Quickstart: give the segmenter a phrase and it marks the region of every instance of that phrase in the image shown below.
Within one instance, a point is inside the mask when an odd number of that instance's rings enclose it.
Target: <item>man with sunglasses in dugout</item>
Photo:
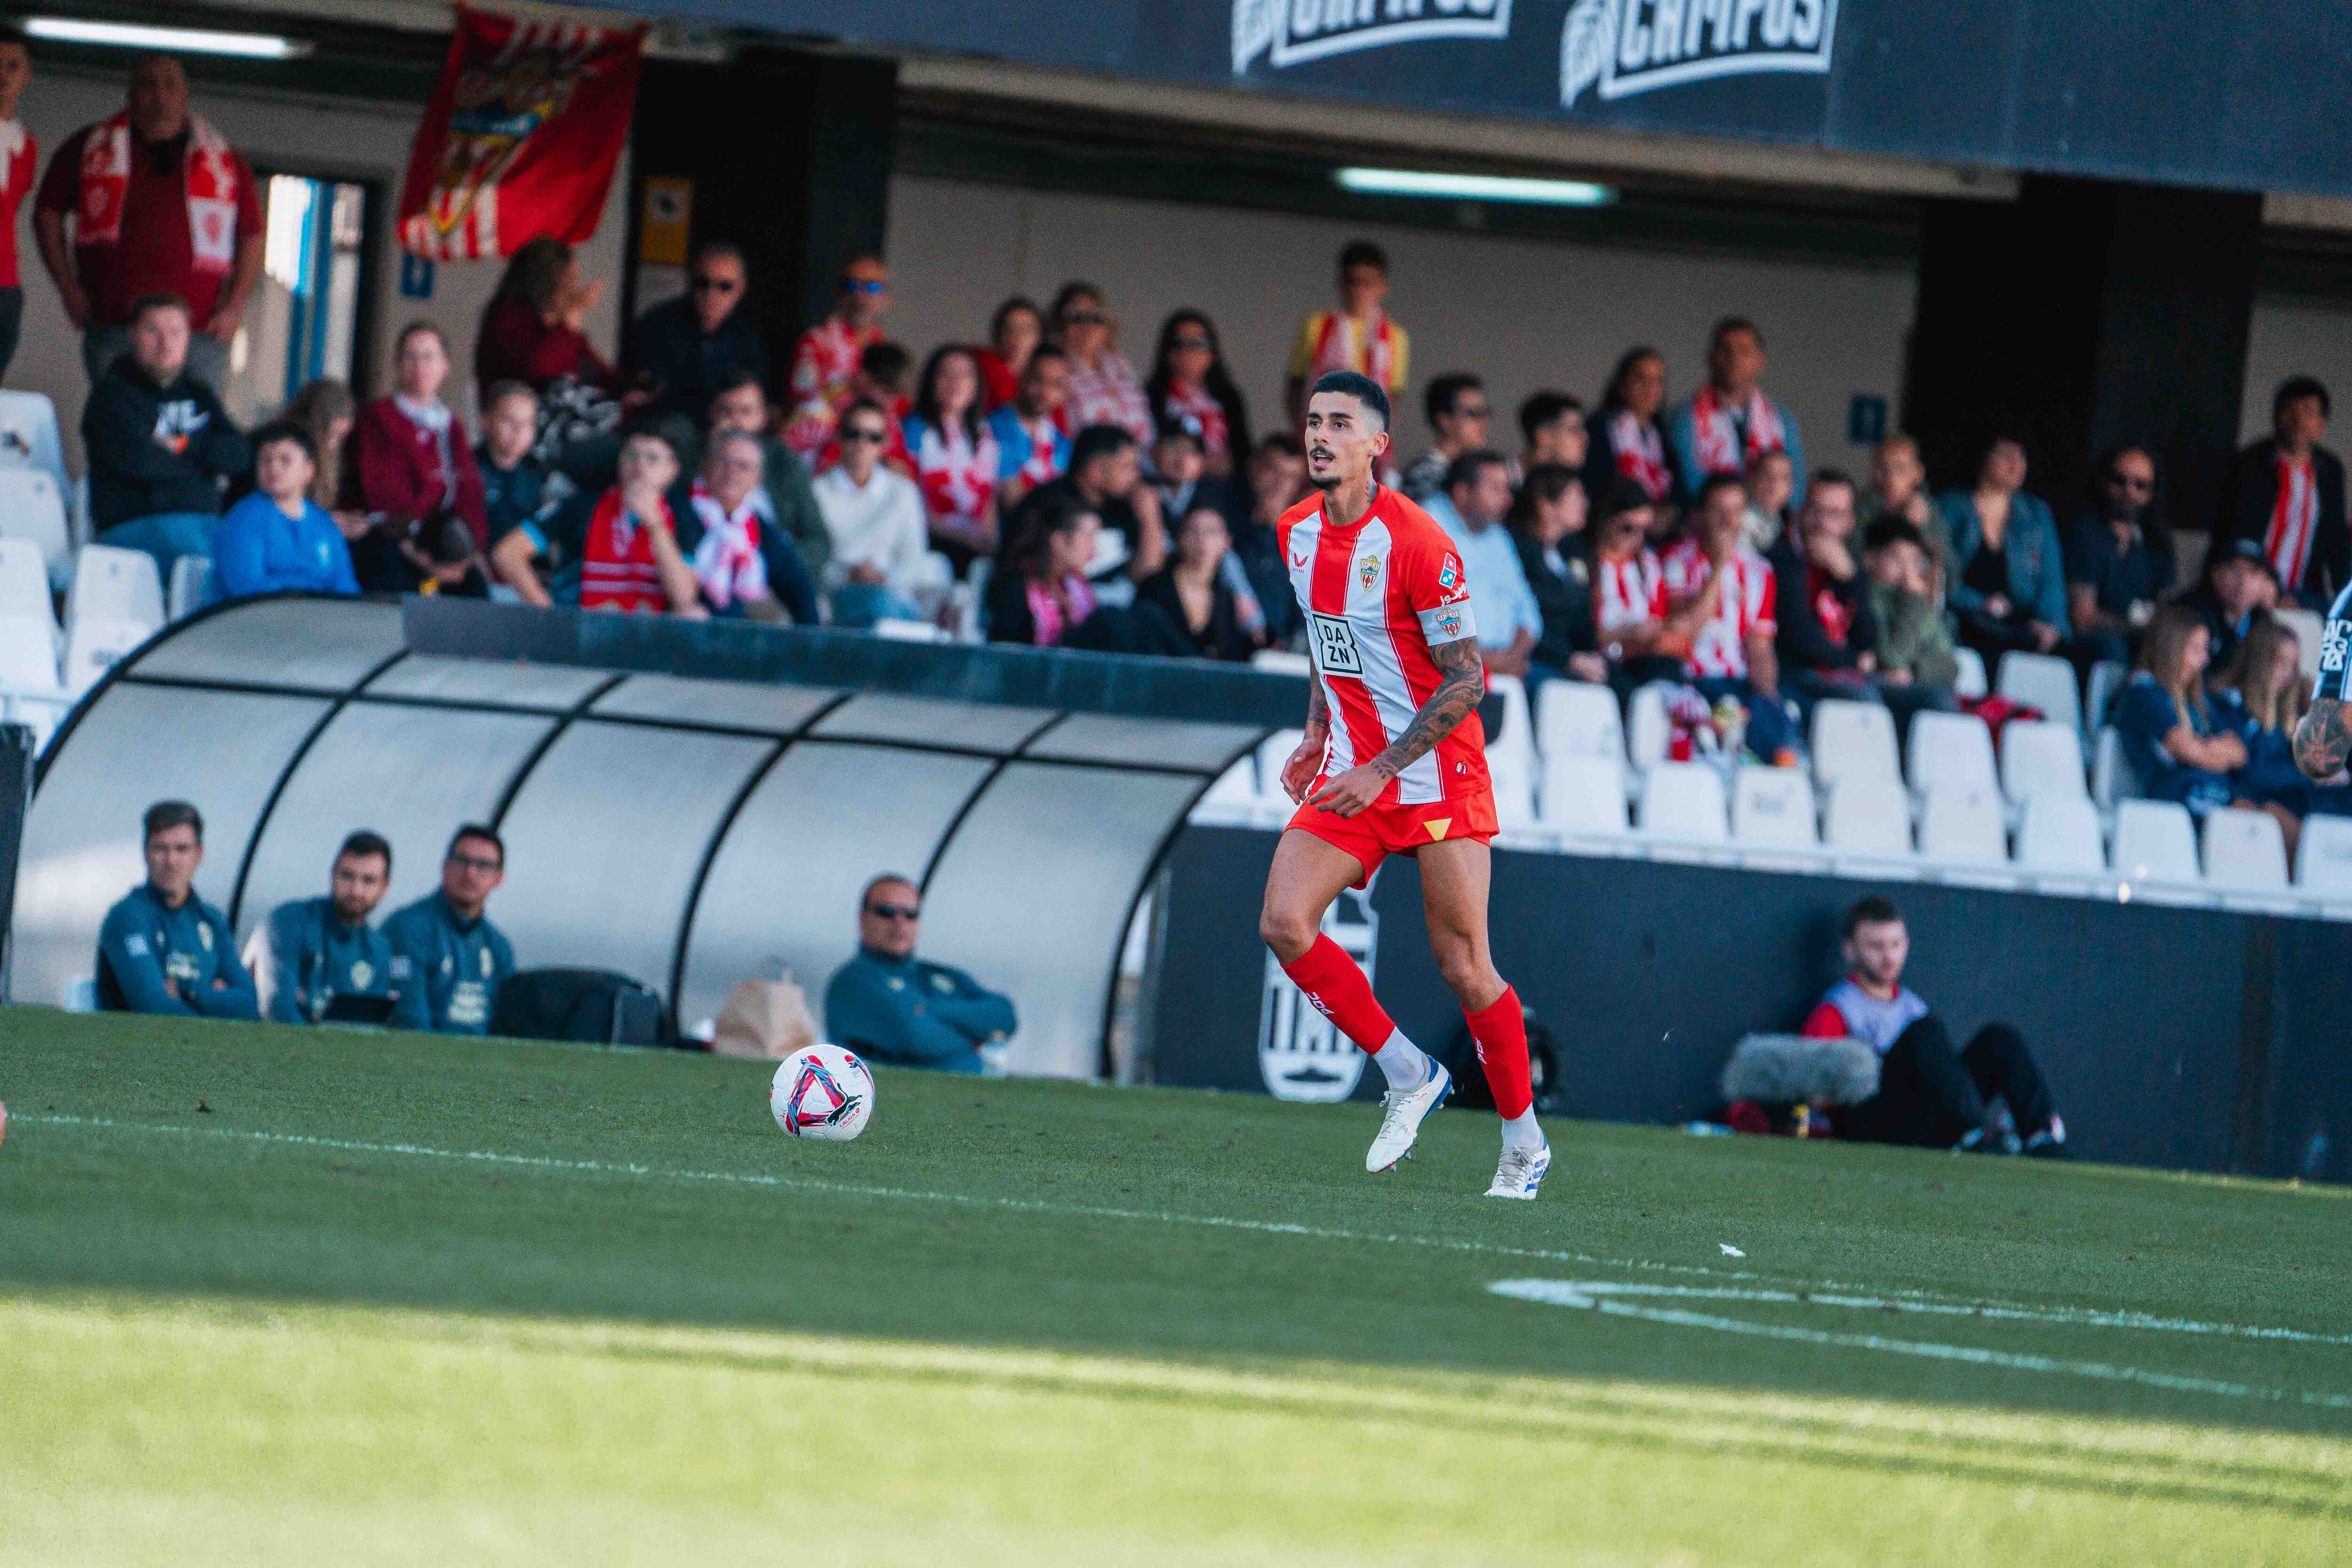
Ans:
[[[653,398],[646,412],[655,416],[681,413],[698,427],[705,424],[711,397],[724,385],[748,374],[764,383],[770,367],[765,340],[742,306],[748,288],[747,264],[739,247],[715,241],[698,248],[689,269],[688,295],[652,307],[635,322],[633,364],[652,387]]]
[[[515,972],[514,955],[509,941],[485,916],[486,900],[503,880],[503,842],[492,828],[470,823],[457,829],[443,863],[441,889],[395,912],[383,928],[391,947],[391,980],[398,997],[391,1022],[401,1027],[476,1035],[487,1034],[499,988]]]
[[[2075,631],[2074,653],[2084,667],[2099,659],[2129,663],[2142,633],[2172,583],[2175,552],[2169,530],[2155,504],[2158,475],[2152,454],[2142,447],[2128,445],[2114,449],[2097,468],[2095,505],[2075,519],[2064,545],[2069,616]]]
[[[885,1063],[972,1074],[1002,1072],[1007,1041],[1018,1026],[1011,999],[987,990],[963,971],[914,958],[920,921],[920,893],[908,878],[887,873],[869,881],[860,898],[858,953],[830,978],[824,995],[825,1026],[831,1041]]]

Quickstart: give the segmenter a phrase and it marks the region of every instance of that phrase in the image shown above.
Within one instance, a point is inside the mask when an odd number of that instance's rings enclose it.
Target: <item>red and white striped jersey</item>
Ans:
[[[1776,593],[1772,568],[1760,554],[1745,544],[1739,545],[1727,570],[1731,577],[1720,595],[1717,615],[1698,628],[1687,664],[1692,674],[1700,677],[1745,677],[1748,671],[1743,639],[1754,632],[1769,636],[1776,628]],[[1696,540],[1688,538],[1670,551],[1662,562],[1663,589],[1669,604],[1683,602],[1704,589],[1713,573],[1713,564]]]
[[[1648,620],[1663,619],[1666,610],[1660,562],[1654,552],[1644,547],[1633,556],[1619,563],[1595,557],[1596,592],[1595,605],[1597,629],[1605,641],[1611,632]]]
[[[1323,514],[1320,496],[1308,497],[1282,516],[1277,531],[1290,580],[1308,624],[1316,669],[1332,720],[1321,775],[1327,778],[1370,761],[1401,733],[1442,679],[1430,650],[1433,645],[1476,638],[1465,570],[1452,540],[1426,511],[1398,491],[1381,485],[1365,516],[1352,528],[1332,528]],[[1475,712],[1389,784],[1378,805],[1421,805],[1471,796],[1490,788],[1482,722]]]
[[[2277,495],[2263,542],[2264,552],[2287,593],[2299,592],[2308,564],[2316,531],[2319,498],[2314,465],[2307,457],[2300,462],[2283,455],[2277,458]]]

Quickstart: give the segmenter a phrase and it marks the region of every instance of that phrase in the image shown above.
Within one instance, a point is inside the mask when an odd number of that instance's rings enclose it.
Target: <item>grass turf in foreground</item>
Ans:
[[[2086,1309],[2352,1335],[2347,1202],[2341,1192],[1604,1128],[1555,1127],[1559,1174],[1534,1206],[1481,1199],[1495,1144],[1489,1118],[1447,1113],[1399,1177],[1362,1174],[1363,1109],[886,1074],[868,1136],[847,1148],[791,1142],[767,1122],[761,1066],[670,1055],[0,1012],[0,1092],[14,1117],[0,1158],[1,1561],[564,1561],[737,1556],[762,1542],[809,1561],[1475,1561],[1510,1553],[1595,1561],[2320,1561],[2352,1553],[2352,1408],[2302,1404],[2303,1394],[2352,1394],[2352,1346],[2047,1321]],[[2009,1360],[1926,1359],[1497,1299],[1492,1282],[1527,1277],[2002,1300],[2039,1316],[2006,1319],[1706,1299],[1643,1303],[1796,1334],[1877,1335]],[[2280,1399],[2069,1375],[2034,1357],[2280,1392]]]

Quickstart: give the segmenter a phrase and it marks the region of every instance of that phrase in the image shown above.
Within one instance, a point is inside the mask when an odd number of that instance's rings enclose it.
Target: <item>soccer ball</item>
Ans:
[[[866,1064],[851,1051],[821,1042],[796,1053],[781,1063],[771,1086],[770,1107],[775,1121],[787,1135],[845,1142],[859,1136],[870,1118],[875,1094],[874,1079]]]

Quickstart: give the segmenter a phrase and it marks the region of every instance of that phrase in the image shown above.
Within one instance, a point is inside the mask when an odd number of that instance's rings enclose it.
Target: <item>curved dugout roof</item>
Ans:
[[[207,847],[197,891],[227,911],[242,941],[279,901],[323,893],[333,851],[351,830],[371,826],[394,844],[394,878],[384,913],[433,889],[448,835],[465,820],[494,822],[508,843],[508,876],[490,910],[525,966],[575,964],[620,970],[657,989],[687,1028],[715,1016],[735,982],[790,970],[821,1014],[824,981],[854,951],[857,890],[876,873],[901,870],[926,889],[923,955],[966,968],[1014,996],[1024,1020],[1011,1059],[1017,1072],[1089,1077],[1100,1071],[1118,952],[1137,903],[1192,802],[1271,727],[949,700],[831,685],[714,679],[441,653],[413,647],[398,605],[285,597],[235,605],[170,627],[109,674],[52,744],[26,823],[14,917],[10,995],[25,1003],[63,1004],[90,974],[103,912],[143,877],[138,817],[152,800],[184,796],[205,814]]]

